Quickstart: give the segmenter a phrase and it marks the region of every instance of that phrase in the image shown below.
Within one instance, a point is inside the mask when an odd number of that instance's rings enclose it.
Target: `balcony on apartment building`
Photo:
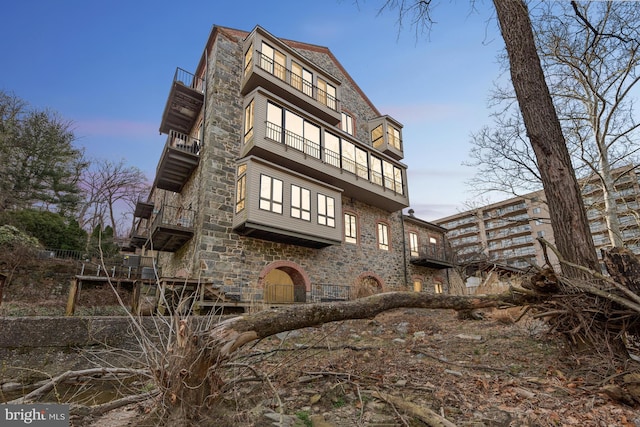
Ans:
[[[202,142],[198,139],[171,129],[167,138],[164,149],[157,167],[154,187],[178,193],[181,192],[184,186],[199,163]]]
[[[450,268],[454,266],[453,259],[453,254],[452,250],[443,244],[427,244],[429,245],[424,245],[419,248],[418,256],[410,259],[411,264],[421,266],[438,269]]]
[[[342,207],[340,190],[329,185],[285,169],[257,157],[249,156],[238,163],[237,192],[233,223],[233,229],[240,234],[260,239],[313,248],[321,248],[342,243]]]
[[[256,116],[251,129],[245,131],[245,140],[240,157],[254,155],[291,170],[342,189],[343,195],[393,213],[409,206],[406,181],[406,166],[396,160],[385,155],[369,145],[364,144],[351,136],[332,127],[322,126],[270,101],[265,92],[257,89],[245,102],[253,103]],[[289,118],[285,128],[275,122],[276,118],[259,116],[265,113],[268,117],[275,110]]]
[[[134,248],[143,248],[146,244],[149,237],[148,233],[149,229],[149,220],[153,214],[154,206],[153,202],[144,201],[139,199],[135,205],[134,214],[135,223],[130,235],[130,246]]]
[[[175,252],[194,236],[194,232],[195,210],[187,209],[165,205],[155,212],[148,218],[143,219],[149,227],[145,228],[143,222],[136,230],[134,235],[139,236],[145,236],[144,244],[146,248],[158,251]]]
[[[185,134],[189,134],[195,124],[204,103],[204,80],[180,68],[177,67],[163,114],[160,128],[160,132],[166,134],[173,130]]]
[[[338,125],[341,120],[341,109],[339,104],[338,93],[340,82],[292,50],[260,27],[256,27],[245,43],[244,73],[241,85],[241,95],[246,95],[258,87],[262,87],[268,91],[288,101],[311,114],[332,125]]]

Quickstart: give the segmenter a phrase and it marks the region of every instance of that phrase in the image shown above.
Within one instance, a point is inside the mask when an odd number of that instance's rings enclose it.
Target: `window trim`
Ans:
[[[414,231],[410,231],[409,234],[410,256],[414,257],[418,257],[419,255],[419,238],[418,233]]]
[[[390,238],[390,229],[389,224],[385,221],[378,221],[376,224],[376,229],[377,243],[378,249],[387,251],[391,251]]]
[[[283,181],[265,174],[261,172],[260,177],[259,204],[258,206],[260,210],[266,211],[278,214],[283,214],[283,209],[284,205],[283,200]],[[269,187],[269,194],[267,195],[263,194],[263,181],[266,177],[270,180]],[[275,186],[276,181],[280,183],[279,200],[275,197],[277,193]],[[263,207],[263,203],[268,204],[268,208]],[[279,210],[275,209],[279,206]]]
[[[318,192],[316,197],[317,201],[317,222],[319,225],[326,226],[331,228],[335,228],[336,222],[335,213],[336,209],[336,202],[334,198],[326,195],[322,193]],[[331,205],[327,202],[330,200],[333,202]],[[321,200],[322,197],[323,203]],[[331,209],[328,208],[331,206]]]
[[[357,214],[353,212],[349,211],[344,211],[344,239],[345,243],[355,244],[359,244],[359,223]],[[352,217],[353,219],[353,224],[351,224],[351,221],[347,221],[347,216]],[[350,234],[347,234],[347,227],[353,228]],[[350,226],[353,225],[353,227]]]
[[[311,221],[311,190],[296,184],[291,183],[290,188],[291,193],[290,198],[290,216],[293,218],[298,219],[309,222]],[[304,203],[305,199],[302,194],[308,194],[307,200],[309,205],[305,208]],[[294,187],[298,189],[298,200],[294,200],[295,190],[294,192]],[[298,210],[298,216],[294,215],[294,210]]]

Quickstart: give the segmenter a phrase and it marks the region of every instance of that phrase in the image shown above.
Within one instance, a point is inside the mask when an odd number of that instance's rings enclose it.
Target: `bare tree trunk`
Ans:
[[[567,261],[596,270],[598,261],[582,200],[580,191],[561,128],[544,76],[539,57],[536,48],[527,6],[523,0],[493,0],[509,57],[511,77],[530,142],[535,153],[549,208],[552,227],[558,250]],[[564,266],[563,271],[568,277],[582,277],[580,270]]]

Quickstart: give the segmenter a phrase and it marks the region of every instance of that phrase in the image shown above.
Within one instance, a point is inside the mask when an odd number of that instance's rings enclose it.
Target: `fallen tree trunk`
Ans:
[[[284,332],[342,320],[372,318],[382,312],[397,308],[415,308],[469,310],[489,307],[518,306],[541,302],[548,297],[524,290],[512,290],[498,295],[462,296],[408,292],[393,292],[378,294],[356,300],[333,303],[308,304],[268,310],[232,318],[217,324],[213,328],[203,331],[190,331],[188,321],[181,319],[175,347],[171,351],[167,368],[156,370],[156,376],[164,391],[163,398],[165,409],[169,414],[168,424],[174,426],[196,425],[202,422],[206,412],[205,408],[212,404],[221,392],[222,381],[219,368],[240,348],[250,342]]]

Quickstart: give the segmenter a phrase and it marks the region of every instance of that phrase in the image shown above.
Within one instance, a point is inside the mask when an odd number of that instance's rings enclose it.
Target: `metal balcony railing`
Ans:
[[[257,54],[258,59],[256,65],[261,69],[273,75],[293,88],[305,95],[324,105],[330,109],[337,112],[339,111],[339,100],[333,95],[313,84],[299,75],[294,73],[289,69],[280,64],[276,63],[272,59],[258,51]],[[253,58],[251,61],[245,65],[245,76],[253,68]]]

